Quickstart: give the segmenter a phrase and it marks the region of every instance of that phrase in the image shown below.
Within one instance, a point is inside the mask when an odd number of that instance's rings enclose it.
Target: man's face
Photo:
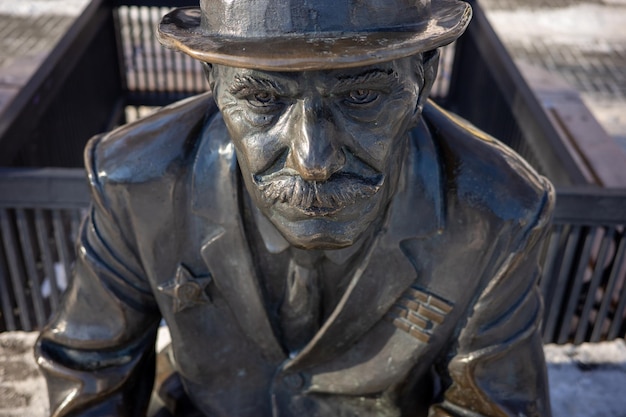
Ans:
[[[382,217],[396,189],[406,147],[408,130],[414,126],[419,118],[417,103],[423,81],[420,74],[421,59],[413,57],[375,65],[351,69],[282,73],[214,66],[209,74],[214,93],[236,150],[238,161],[246,188],[254,203],[292,245],[308,249],[331,249],[350,246],[378,219]]]

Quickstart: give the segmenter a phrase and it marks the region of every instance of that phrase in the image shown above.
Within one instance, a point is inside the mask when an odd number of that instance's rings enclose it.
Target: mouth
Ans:
[[[331,216],[350,206],[364,200],[369,199],[378,193],[384,182],[384,176],[380,174],[365,177],[351,172],[340,172],[333,174],[327,181],[306,181],[293,170],[285,168],[277,172],[262,176],[255,176],[254,181],[264,201],[269,205],[281,205],[290,210],[294,210],[308,217],[326,217]]]

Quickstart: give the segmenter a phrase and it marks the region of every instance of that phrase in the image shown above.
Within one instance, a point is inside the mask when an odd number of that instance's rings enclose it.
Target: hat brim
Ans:
[[[165,16],[158,27],[157,38],[164,46],[181,51],[200,61],[237,67],[273,71],[299,71],[347,68],[374,64],[414,55],[418,53],[432,50],[450,43],[461,35],[469,23],[472,13],[471,8],[467,3],[454,0],[443,0],[433,14],[428,24],[416,30],[364,32],[360,33],[306,34],[267,38],[237,38],[208,34],[200,28],[200,9],[196,7],[182,8],[176,9]]]

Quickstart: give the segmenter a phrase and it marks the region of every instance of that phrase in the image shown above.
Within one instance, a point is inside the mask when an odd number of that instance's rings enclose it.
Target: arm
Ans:
[[[92,152],[89,148],[86,152],[93,196],[92,210],[82,226],[77,248],[77,258],[71,282],[59,310],[41,334],[35,349],[36,358],[42,372],[47,379],[51,410],[51,416],[139,416],[145,413],[152,386],[154,370],[154,341],[160,317],[140,264],[134,254],[131,238],[122,232],[129,234],[130,226],[115,212],[121,210],[120,205],[112,204],[105,196],[102,183],[95,174],[96,170],[90,165]]]
[[[549,189],[534,222],[527,230],[517,248],[502,264],[477,300],[471,313],[460,334],[454,354],[447,367],[447,375],[451,384],[445,393],[443,402],[432,407],[428,416],[433,417],[455,416],[470,417],[488,416],[493,417],[547,417],[551,416],[545,361],[540,333],[540,324],[542,313],[542,300],[536,283],[538,276],[537,259],[541,241],[547,230],[554,200],[553,191]]]

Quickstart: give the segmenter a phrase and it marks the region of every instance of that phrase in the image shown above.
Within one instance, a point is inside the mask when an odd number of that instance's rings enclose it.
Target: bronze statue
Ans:
[[[554,200],[551,185],[508,148],[426,100],[437,71],[437,49],[459,37],[470,20],[471,8],[458,0],[267,0],[261,1],[201,0],[200,8],[180,8],[165,16],[159,27],[159,41],[203,61],[212,92],[174,104],[145,119],[92,139],[86,150],[86,165],[93,195],[93,207],[81,230],[74,276],[63,305],[39,339],[35,354],[48,381],[53,416],[139,416],[145,414],[153,384],[155,333],[163,317],[172,335],[170,360],[185,391],[173,414],[218,417],[427,416],[550,416],[543,348],[538,331],[542,306],[536,283],[538,243],[546,230]]]

